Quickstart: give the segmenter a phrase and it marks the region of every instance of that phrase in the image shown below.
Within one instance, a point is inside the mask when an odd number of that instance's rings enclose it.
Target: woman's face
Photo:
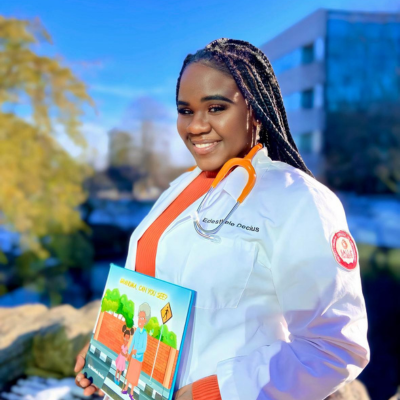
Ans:
[[[182,139],[194,157],[199,169],[206,171],[210,171],[218,169],[228,160],[234,157],[242,157],[251,149],[253,120],[248,122],[248,109],[244,98],[237,86],[233,78],[218,70],[200,63],[193,63],[186,68],[182,74],[178,96],[178,110],[177,129]]]
[[[144,311],[140,311],[138,315],[138,326],[139,328],[143,328],[147,321],[146,320],[146,313]]]

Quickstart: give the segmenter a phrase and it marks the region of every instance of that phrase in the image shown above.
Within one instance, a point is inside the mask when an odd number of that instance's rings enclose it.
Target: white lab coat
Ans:
[[[189,207],[168,227],[159,240],[156,259],[156,277],[198,291],[191,324],[182,353],[182,361],[177,381],[178,388],[207,376],[217,374],[222,400],[289,399],[322,400],[345,383],[354,380],[368,362],[367,321],[358,265],[354,270],[347,270],[336,261],[331,250],[331,235],[338,230],[348,230],[343,208],[338,198],[326,187],[301,171],[284,163],[271,160],[265,148],[257,153],[252,162],[258,176],[254,189],[218,233],[221,239],[219,244],[200,237],[195,231],[192,218],[201,198]],[[242,168],[237,168],[219,185],[200,214],[202,225],[206,228],[216,227],[215,221],[223,219],[234,204],[246,181],[247,175]],[[161,196],[147,216],[132,234],[126,268],[135,269],[137,241],[149,226],[201,171],[197,168],[178,177]]]

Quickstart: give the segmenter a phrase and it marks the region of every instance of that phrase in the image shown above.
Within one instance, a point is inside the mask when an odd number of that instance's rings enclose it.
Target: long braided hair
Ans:
[[[261,123],[260,137],[259,142],[265,146],[271,159],[281,161],[300,169],[309,175],[313,175],[304,162],[291,135],[279,86],[270,62],[263,52],[248,42],[234,39],[221,38],[213,41],[203,49],[199,50],[194,54],[189,54],[185,59],[177,81],[176,94],[176,103],[178,99],[181,77],[186,67],[193,63],[201,63],[219,70],[233,77],[248,106],[252,108],[256,119]]]

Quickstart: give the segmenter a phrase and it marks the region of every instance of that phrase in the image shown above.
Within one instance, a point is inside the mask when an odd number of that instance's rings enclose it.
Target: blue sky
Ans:
[[[42,46],[40,51],[60,56],[68,66],[72,67],[76,74],[88,84],[89,92],[95,101],[97,112],[89,110],[85,116],[83,130],[90,143],[98,152],[98,166],[104,165],[107,143],[107,132],[114,127],[121,126],[131,103],[143,96],[150,96],[157,100],[167,113],[170,127],[168,134],[172,136],[172,147],[181,145],[174,127],[175,113],[174,105],[176,80],[184,57],[220,37],[228,37],[246,40],[260,46],[316,9],[321,8],[367,11],[383,11],[400,12],[399,0],[309,0],[305,1],[287,0],[267,0],[247,2],[236,0],[171,1],[105,0],[67,0],[56,2],[48,0],[19,0],[1,3],[0,15],[29,19],[38,16],[53,38],[54,46]],[[181,154],[183,147],[175,153],[182,163],[188,162]]]

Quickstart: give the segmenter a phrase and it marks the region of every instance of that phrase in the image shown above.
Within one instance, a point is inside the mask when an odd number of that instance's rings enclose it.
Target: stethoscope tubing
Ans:
[[[195,230],[201,237],[214,241],[218,241],[218,237],[214,236],[222,227],[231,215],[244,200],[250,192],[254,186],[256,178],[255,168],[251,165],[251,161],[257,151],[263,147],[262,144],[258,144],[253,147],[247,156],[243,159],[236,158],[227,161],[221,169],[215,180],[206,194],[198,207],[193,221]],[[235,204],[224,219],[218,225],[218,226],[212,229],[206,229],[201,226],[199,215],[203,205],[216,188],[218,184],[234,166],[242,167],[249,173],[249,180],[245,188]]]

